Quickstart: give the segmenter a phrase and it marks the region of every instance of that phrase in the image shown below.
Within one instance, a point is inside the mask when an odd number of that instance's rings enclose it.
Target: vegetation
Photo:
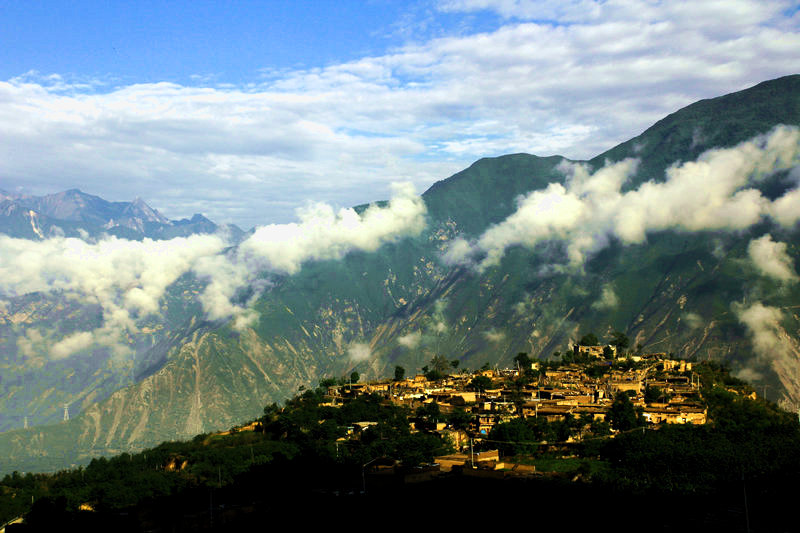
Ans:
[[[28,512],[29,523],[43,530],[76,518],[80,505],[88,505],[105,516],[119,516],[120,510],[157,507],[167,514],[176,501],[189,508],[197,502],[225,496],[237,502],[257,488],[262,491],[265,478],[285,497],[308,497],[314,491],[357,491],[362,489],[364,466],[379,460],[411,466],[430,462],[434,456],[451,452],[450,444],[435,431],[438,422],[473,435],[475,415],[459,407],[447,413],[435,402],[421,404],[414,410],[392,404],[376,394],[357,396],[335,407],[326,403],[328,380],[321,380],[320,387],[301,391],[283,406],[273,403],[264,407],[263,415],[248,427],[220,434],[199,435],[187,442],[167,442],[141,453],[94,459],[85,467],[48,475],[12,473],[0,481],[0,523]],[[725,368],[715,363],[696,364],[711,422],[706,425],[647,425],[625,392],[617,395],[605,422],[587,413],[578,418],[568,415],[554,422],[545,416],[520,417],[496,425],[476,449],[499,449],[504,457],[532,465],[555,480],[564,477],[589,483],[601,493],[660,496],[698,496],[719,498],[745,483],[753,502],[779,496],[778,491],[795,483],[800,476],[800,426],[795,416],[764,400],[750,398],[749,387],[730,377]],[[492,379],[477,375],[470,384],[476,391],[491,387]],[[663,392],[653,386],[644,393],[651,398],[663,398]],[[420,432],[410,431],[411,420]]]
[[[451,451],[449,443],[433,433],[411,433],[408,424],[411,413],[407,409],[388,404],[376,395],[359,396],[338,408],[322,405],[326,388],[321,387],[304,391],[288,401],[283,408],[273,403],[265,407],[263,416],[255,422],[255,431],[233,431],[226,434],[199,435],[188,442],[167,442],[141,453],[94,459],[85,467],[53,474],[22,474],[15,472],[0,480],[0,523],[31,510],[31,501],[37,502],[32,514],[76,512],[81,504],[88,503],[96,510],[107,511],[126,508],[159,498],[174,498],[187,491],[234,486],[256,468],[265,477],[287,470],[300,477],[309,476],[308,469],[313,469],[313,486],[355,487],[359,485],[362,465],[377,458],[390,458],[411,466],[431,461],[433,457]],[[438,405],[430,403],[417,413],[428,424],[434,424],[439,415]],[[354,430],[353,423],[364,421],[378,422],[354,438],[336,441]]]
[[[705,426],[669,425],[653,430],[622,433],[602,446],[601,457],[614,467],[605,473],[603,482],[630,489],[710,494],[732,484],[740,486],[743,479],[766,485],[781,486],[796,482],[800,473],[800,433],[796,417],[762,400],[754,400],[716,387],[705,394],[713,423]]]

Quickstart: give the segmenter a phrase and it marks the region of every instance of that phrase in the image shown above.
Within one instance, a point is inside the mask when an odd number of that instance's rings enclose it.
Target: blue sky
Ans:
[[[294,210],[311,200],[346,206],[388,197],[391,182],[411,181],[419,192],[482,157],[516,152],[589,158],[635,135],[665,115],[696,100],[746,88],[764,80],[800,72],[800,17],[796,0],[710,0],[690,3],[629,0],[543,2],[535,0],[429,0],[402,2],[376,0],[360,2],[0,2],[0,189],[39,194],[75,187],[114,201],[141,197],[173,219],[201,212],[218,222],[234,222],[245,227],[294,219]]]
[[[429,39],[438,36],[489,30],[498,26],[500,19],[488,11],[481,15],[437,12],[430,2],[407,2],[392,0],[289,2],[285,1],[241,2],[178,1],[174,2],[7,2],[3,4],[0,31],[4,51],[0,77],[9,79],[32,70],[44,74],[56,73],[74,80],[93,79],[119,83],[134,83],[167,81],[184,84],[219,83],[245,84],[260,80],[268,72],[290,69],[320,67],[382,54],[409,41]]]

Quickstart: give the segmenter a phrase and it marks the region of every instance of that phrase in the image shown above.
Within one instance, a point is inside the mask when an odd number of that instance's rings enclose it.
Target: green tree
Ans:
[[[599,341],[595,334],[590,332],[582,337],[579,341],[577,345],[584,346],[599,346]]]
[[[469,431],[474,416],[463,409],[457,408],[447,415],[446,418],[447,422],[455,429],[465,431]]]
[[[645,389],[644,398],[646,403],[661,402],[665,402],[669,400],[670,396],[658,387],[648,385]]]
[[[418,419],[418,425],[423,429],[435,429],[436,424],[441,416],[440,406],[435,401],[433,402],[424,404],[417,409],[415,413]]]
[[[337,379],[333,377],[330,377],[326,378],[322,378],[319,382],[319,387],[326,389],[333,386],[336,386],[337,382]]]
[[[398,366],[395,367],[394,374],[394,379],[395,381],[399,381],[403,380],[405,375],[405,371],[404,367],[398,365]]]
[[[360,374],[356,371],[353,371],[350,375],[350,382],[352,383],[356,383],[358,382],[360,378]]]
[[[520,352],[514,357],[514,361],[522,371],[526,371],[531,369],[532,361],[528,354],[524,352]]]
[[[487,389],[491,387],[493,383],[491,379],[485,376],[477,376],[471,380],[467,386],[471,390],[478,392],[483,392]]]
[[[429,363],[432,371],[436,372],[441,375],[443,375],[447,373],[451,366],[449,361],[445,357],[441,355],[435,355]]]
[[[609,344],[616,347],[617,351],[617,355],[621,355],[621,352],[628,348],[630,343],[629,339],[626,334],[620,331],[616,330],[611,334],[611,340]]]
[[[608,420],[612,428],[617,430],[624,431],[641,426],[641,418],[631,402],[627,393],[621,391],[616,396],[609,410],[608,416]]]

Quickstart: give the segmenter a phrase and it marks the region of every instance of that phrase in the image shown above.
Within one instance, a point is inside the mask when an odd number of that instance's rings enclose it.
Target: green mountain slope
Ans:
[[[92,454],[139,448],[166,440],[224,427],[257,415],[265,403],[282,399],[326,376],[340,376],[354,369],[368,376],[389,375],[396,364],[415,372],[438,353],[472,368],[488,363],[506,366],[519,351],[546,358],[589,330],[601,337],[620,329],[645,351],[670,352],[680,356],[723,360],[767,388],[770,399],[800,403],[800,356],[797,284],[781,286],[758,276],[746,260],[748,241],[767,232],[788,245],[788,253],[796,262],[800,237],[799,229],[785,230],[764,223],[741,232],[660,232],[649,235],[646,245],[623,246],[615,241],[588,260],[582,271],[551,267],[554,258],[564,258],[559,244],[511,248],[499,265],[479,273],[468,268],[447,266],[440,257],[451,241],[459,235],[475,236],[515,211],[517,196],[565,180],[558,167],[565,159],[517,154],[481,160],[461,172],[432,186],[423,196],[428,209],[428,227],[422,235],[384,246],[375,253],[351,253],[342,260],[307,263],[297,275],[273,278],[274,286],[254,304],[261,319],[246,332],[196,320],[186,332],[165,343],[152,360],[164,363],[140,381],[89,407],[70,423],[0,434],[0,470],[35,467],[44,454],[70,464]],[[590,160],[593,167],[635,156],[642,162],[630,188],[646,180],[661,180],[670,164],[692,160],[708,149],[733,146],[778,124],[800,125],[800,75],[763,83],[742,92],[696,103],[663,119],[640,135]],[[748,334],[734,312],[735,304],[757,301],[783,310],[784,318],[775,333],[784,340],[781,357],[756,357]],[[784,174],[762,184],[766,193],[785,186]],[[616,302],[603,301],[604,291],[614,293]]]

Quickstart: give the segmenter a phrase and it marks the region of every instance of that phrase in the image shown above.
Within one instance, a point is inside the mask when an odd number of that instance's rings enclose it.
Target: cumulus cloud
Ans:
[[[310,260],[339,259],[351,250],[373,251],[386,242],[397,239],[402,236],[419,234],[425,226],[426,206],[409,182],[393,185],[394,195],[387,206],[372,205],[360,214],[351,208],[341,209],[337,212],[327,204],[315,203],[297,211],[300,222],[287,224],[274,224],[257,228],[255,232],[239,246],[237,253],[239,258],[254,270],[266,270],[291,274],[297,272],[303,262]]]
[[[382,54],[316,68],[286,70],[236,85],[185,86],[167,82],[85,87],[67,84],[62,77],[27,75],[0,83],[0,130],[4,133],[0,151],[5,186],[50,193],[66,182],[109,198],[129,199],[151,190],[153,205],[172,219],[201,211],[218,221],[234,221],[248,228],[259,223],[288,221],[309,192],[316,198],[339,205],[349,205],[387,195],[389,182],[410,175],[420,189],[483,156],[519,152],[587,158],[635,135],[665,115],[696,100],[742,89],[761,81],[796,72],[800,38],[790,2],[779,0],[733,0],[725,2],[672,2],[628,1],[528,2],[508,0],[454,0],[437,4],[450,17],[466,14],[450,35],[426,36]],[[491,8],[505,18],[498,27],[469,31],[471,11]]]
[[[369,345],[365,343],[361,343],[355,342],[350,345],[347,350],[348,356],[352,362],[356,362],[357,363],[365,361],[369,359],[371,355],[371,351]]]
[[[77,332],[54,343],[50,349],[50,356],[60,359],[87,348],[94,343],[114,348],[118,351],[125,350],[120,338],[127,332],[136,332],[136,319],[159,312],[160,300],[168,286],[189,270],[199,258],[219,253],[226,244],[214,235],[196,235],[186,238],[178,238],[167,241],[132,241],[111,237],[92,243],[79,239],[58,237],[37,241],[0,236],[0,293],[13,296],[35,292],[50,293],[62,292],[88,303],[100,305],[103,313],[103,326],[91,332]]]
[[[619,304],[619,299],[610,284],[603,287],[599,299],[592,304],[592,307],[599,310],[616,308]]]
[[[295,274],[304,262],[315,260],[340,259],[352,250],[374,251],[383,244],[408,236],[418,235],[425,227],[426,206],[422,198],[415,193],[413,184],[393,184],[394,195],[385,207],[374,203],[358,214],[353,208],[334,210],[330,205],[315,203],[297,211],[299,223],[277,224],[260,227],[236,248],[225,254],[201,258],[194,266],[194,272],[210,281],[200,298],[210,318],[219,319],[235,315],[237,320],[234,326],[241,328],[253,323],[258,316],[246,307],[269,282],[259,278],[264,273]],[[250,291],[249,297],[243,305],[236,296],[244,290]]]
[[[667,169],[664,181],[647,181],[634,190],[622,192],[623,184],[636,172],[636,160],[629,159],[606,165],[592,174],[585,164],[565,162],[560,166],[566,177],[565,184],[551,183],[546,189],[534,191],[518,199],[516,211],[505,220],[491,227],[474,242],[459,241],[443,255],[449,262],[476,263],[479,270],[498,264],[510,246],[520,245],[532,248],[542,241],[564,240],[569,263],[579,266],[589,254],[607,245],[611,236],[626,244],[644,243],[648,232],[669,229],[688,231],[744,229],[775,213],[774,207],[784,196],[772,202],[755,189],[748,187],[770,173],[796,166],[800,155],[800,131],[797,127],[779,126],[771,131],[731,148],[708,150],[695,161],[674,165]],[[781,224],[788,220],[774,217]],[[786,195],[797,194],[795,188]]]
[[[493,329],[482,333],[485,338],[490,342],[495,343],[499,343],[505,340],[506,336],[504,332]]]
[[[787,247],[786,243],[773,241],[770,233],[758,238],[750,241],[748,248],[748,255],[753,264],[762,275],[772,278],[781,282],[794,282],[799,279],[794,269],[792,260],[786,252]]]
[[[687,312],[682,315],[682,320],[687,324],[690,329],[696,329],[700,327],[704,324],[703,318],[697,313],[691,312]]]
[[[402,336],[398,337],[398,342],[400,345],[410,349],[416,348],[420,343],[422,339],[422,333],[419,331],[414,331]]]
[[[329,206],[318,204],[301,211],[299,223],[262,227],[237,247],[231,248],[224,238],[218,235],[197,235],[160,241],[149,240],[133,241],[111,237],[92,242],[71,238],[57,238],[35,241],[0,236],[0,294],[13,296],[35,292],[63,293],[102,308],[103,324],[90,332],[81,330],[56,341],[50,348],[50,357],[60,359],[98,344],[110,347],[118,353],[125,352],[124,335],[137,332],[136,320],[160,312],[161,299],[168,287],[184,274],[191,272],[208,282],[199,299],[208,317],[213,320],[233,318],[233,327],[240,329],[252,326],[260,317],[249,305],[270,283],[268,274],[294,274],[305,261],[340,258],[352,250],[374,251],[382,244],[405,236],[419,234],[425,226],[425,204],[408,184],[400,184],[395,187],[396,194],[385,206],[371,205],[359,213],[352,209],[343,209],[336,212]],[[25,350],[35,345],[35,339],[28,338]]]
[[[63,339],[53,345],[50,351],[52,358],[56,360],[68,357],[74,353],[87,349],[95,343],[95,336],[89,332],[81,331],[67,336]]]
[[[790,337],[781,325],[783,315],[780,309],[770,306],[766,306],[759,301],[749,307],[742,304],[735,303],[732,307],[739,320],[747,329],[754,350],[760,362],[770,364],[779,370],[795,368],[798,355]],[[744,371],[751,373],[751,377],[758,377],[758,370],[751,367],[745,367]]]
[[[22,336],[17,339],[17,345],[20,353],[24,356],[28,358],[36,357],[45,352],[45,342],[46,340],[39,329],[35,328],[28,328]]]

